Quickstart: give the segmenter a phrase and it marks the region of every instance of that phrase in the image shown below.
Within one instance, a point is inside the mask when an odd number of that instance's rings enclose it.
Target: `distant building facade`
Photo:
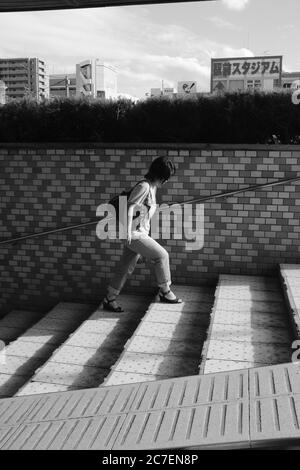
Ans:
[[[285,89],[290,89],[292,85],[295,81],[300,80],[300,72],[283,72],[282,77],[282,88]]]
[[[111,99],[116,99],[118,95],[117,88],[117,71],[113,66],[103,63],[98,59],[89,59],[76,64],[76,97],[90,96],[94,98]]]
[[[53,74],[49,76],[50,88],[50,97],[60,97],[65,98],[72,97],[76,96],[76,74]]]
[[[6,103],[6,86],[4,81],[0,80],[0,105],[2,105]]]
[[[274,91],[281,88],[282,84],[282,56],[260,56],[258,57],[228,58],[216,58],[211,60],[211,93],[227,92],[266,91]]]
[[[6,101],[30,97],[39,101],[43,98],[49,98],[49,77],[46,65],[44,61],[38,58],[18,58],[6,59],[0,58],[0,80],[4,81],[6,88]]]

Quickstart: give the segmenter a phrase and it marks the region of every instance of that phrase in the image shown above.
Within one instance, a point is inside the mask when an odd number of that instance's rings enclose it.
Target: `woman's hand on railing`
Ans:
[[[127,236],[127,240],[128,244],[131,244],[132,237],[131,232],[128,232]]]

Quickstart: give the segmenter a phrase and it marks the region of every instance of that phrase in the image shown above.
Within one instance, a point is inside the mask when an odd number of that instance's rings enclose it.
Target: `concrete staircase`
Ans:
[[[290,442],[297,446],[300,441],[300,393],[299,364],[291,364],[292,346],[300,331],[300,266],[281,265],[279,277],[274,279],[252,276],[220,275],[216,288],[189,286],[173,286],[184,303],[175,305],[157,303],[158,299],[133,295],[121,295],[120,301],[125,309],[125,313],[111,313],[87,304],[60,303],[44,316],[31,312],[13,311],[0,320],[0,337],[5,338],[6,346],[0,361],[0,448],[93,448],[101,449],[234,448],[270,445],[288,446]]]
[[[100,386],[110,371],[110,368],[115,362],[122,351],[124,344],[133,333],[150,300],[144,297],[139,296],[121,295],[120,301],[126,313],[117,313],[104,311],[101,306],[89,316],[63,344],[58,348],[41,368],[37,370],[29,382],[17,394],[22,395],[81,389]]]
[[[0,339],[3,331],[6,336],[7,345],[2,353],[6,355],[0,364],[0,398],[14,395],[20,387],[26,383],[35,372],[52,354],[55,349],[67,339],[70,334],[79,326],[82,321],[91,311],[92,307],[87,305],[68,303],[60,303],[38,321],[36,321],[39,315],[31,312],[12,312],[3,318],[1,321],[4,325],[2,330],[2,323],[0,325]],[[13,341],[17,334],[16,327],[21,334]]]
[[[292,353],[291,347],[295,334],[295,314],[289,316],[288,311],[295,311],[295,304],[292,309],[289,304],[297,302],[296,289],[292,298],[292,284],[297,290],[297,277],[290,278],[288,293],[284,296],[287,270],[282,266],[281,277],[272,279],[252,276],[220,275],[216,288],[196,286],[174,286],[175,293],[183,299],[183,303],[175,305],[158,303],[156,298],[133,295],[120,295],[120,301],[125,309],[124,313],[105,312],[100,305],[97,309],[89,304],[60,303],[40,319],[39,314],[30,312],[12,312],[0,320],[0,334],[6,338],[5,363],[0,363],[0,398],[16,395],[20,396],[146,382],[203,374],[266,366],[290,362]]]
[[[183,299],[183,303],[174,305],[159,303],[154,299],[138,327],[130,339],[126,344],[123,352],[103,384],[106,386],[138,382],[152,381],[197,374],[203,343],[206,337],[213,300],[214,289],[194,286],[173,286],[177,296]]]
[[[279,280],[253,276],[220,275],[215,294],[215,298],[208,336],[203,349],[200,371],[201,374],[265,366],[290,362],[291,358],[291,346],[293,339],[292,328],[288,317],[287,308]]]

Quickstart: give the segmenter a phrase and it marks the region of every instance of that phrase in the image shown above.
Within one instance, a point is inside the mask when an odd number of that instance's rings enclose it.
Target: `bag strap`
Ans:
[[[139,181],[129,190],[128,196],[129,198],[134,188],[139,184],[144,181],[148,182],[144,177],[143,179]],[[149,186],[149,191],[147,196],[149,195],[150,191],[150,184]]]

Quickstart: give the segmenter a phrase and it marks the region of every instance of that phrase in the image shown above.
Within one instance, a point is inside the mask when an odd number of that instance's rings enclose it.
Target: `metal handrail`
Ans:
[[[231,197],[237,194],[250,191],[254,191],[288,183],[299,182],[300,180],[300,176],[292,178],[278,180],[273,182],[261,184],[260,185],[250,186],[236,190],[223,192],[208,196],[185,201],[178,203],[174,202],[173,204],[182,205],[196,203],[202,203],[221,198],[226,198]],[[26,235],[2,241],[0,241],[0,245],[5,245],[14,244],[20,241],[28,239],[40,237],[52,234],[84,227],[97,224],[100,220],[97,218],[84,223],[69,226],[59,227],[45,231]],[[111,217],[106,220],[109,220],[114,217]]]

